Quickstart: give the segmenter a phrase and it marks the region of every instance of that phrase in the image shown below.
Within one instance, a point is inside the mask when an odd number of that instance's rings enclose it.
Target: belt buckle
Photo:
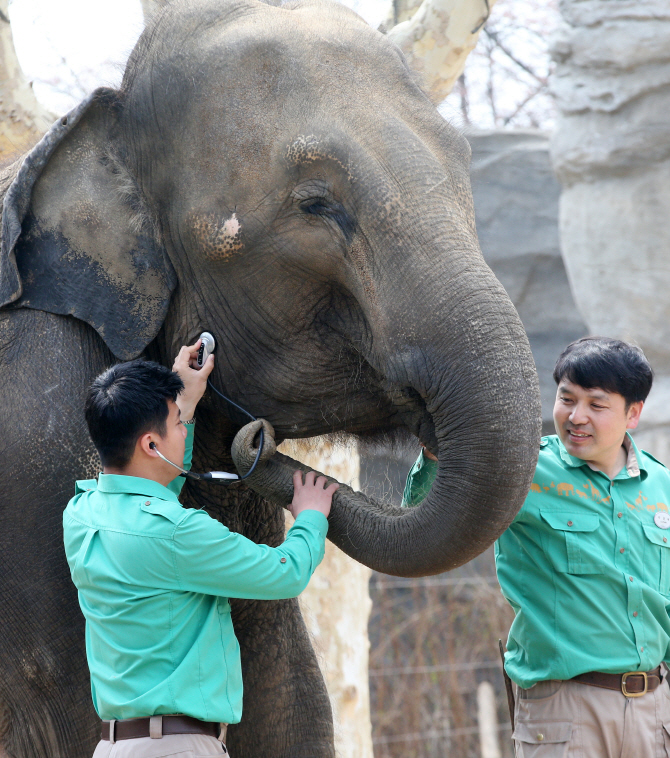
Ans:
[[[640,697],[646,694],[648,690],[648,685],[647,672],[628,672],[623,674],[622,673],[621,684],[621,691],[625,697],[632,698]],[[632,676],[642,676],[644,680],[644,686],[643,691],[636,693],[629,693],[626,686],[627,679]]]

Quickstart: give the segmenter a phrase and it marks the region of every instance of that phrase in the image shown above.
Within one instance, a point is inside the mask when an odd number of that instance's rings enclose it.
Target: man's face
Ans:
[[[627,429],[632,429],[637,426],[642,408],[643,402],[632,403],[627,410],[625,398],[617,393],[607,392],[599,388],[585,388],[564,378],[558,385],[554,411],[554,422],[556,431],[569,454],[585,461],[599,463],[605,462],[619,452]]]
[[[168,400],[168,417],[166,421],[166,430],[164,435],[160,437],[156,443],[157,447],[164,456],[179,466],[183,466],[184,455],[185,451],[185,440],[187,432],[186,428],[180,420],[180,412],[178,406],[172,400]],[[176,469],[170,467],[171,473],[178,475]],[[164,466],[168,467],[170,465],[164,462]]]

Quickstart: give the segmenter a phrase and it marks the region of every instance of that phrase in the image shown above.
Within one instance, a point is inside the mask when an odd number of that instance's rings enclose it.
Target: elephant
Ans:
[[[426,500],[414,510],[377,502],[344,486],[335,494],[328,538],[353,558],[381,572],[408,577],[439,573],[463,564],[489,546],[514,518],[530,486],[539,447],[540,407],[536,372],[522,323],[479,250],[469,178],[469,143],[432,105],[397,47],[350,10],[330,0],[173,0],[147,25],[128,62],[119,88],[101,87],[53,125],[37,145],[0,174],[3,203],[0,257],[0,421],[4,482],[0,499],[0,614],[3,643],[0,658],[0,757],[86,758],[98,739],[99,722],[92,707],[84,647],[84,624],[63,555],[61,517],[76,480],[95,476],[101,464],[84,428],[83,401],[91,380],[107,366],[140,356],[169,365],[178,349],[207,329],[219,342],[212,385],[273,427],[277,441],[343,432],[364,440],[403,432],[415,437],[439,458],[438,475]],[[239,758],[330,758],[335,754],[328,696],[295,599],[275,602],[233,601],[231,610],[242,656],[245,693],[243,721],[229,728],[228,749]],[[299,466],[279,456],[259,463],[258,480],[231,484],[186,481],[182,505],[206,508],[210,515],[255,541],[277,546],[284,538],[285,471]],[[195,471],[232,470],[231,443],[248,419],[209,390],[198,407],[193,465]]]

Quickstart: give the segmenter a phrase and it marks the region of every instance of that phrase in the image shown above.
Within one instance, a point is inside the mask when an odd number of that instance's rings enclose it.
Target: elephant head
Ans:
[[[95,329],[118,359],[131,359],[153,343],[163,345],[165,356],[207,328],[220,342],[213,382],[242,405],[271,422],[279,438],[307,437],[340,430],[363,435],[405,427],[439,456],[439,475],[421,507],[405,511],[377,504],[343,487],[337,494],[331,517],[331,538],[355,559],[384,572],[411,575],[440,572],[466,561],[490,544],[512,520],[529,488],[538,448],[540,410],[536,375],[525,332],[508,297],[483,260],[478,244],[469,181],[469,145],[430,104],[398,49],[349,10],[329,0],[291,0],[277,7],[253,0],[173,0],[145,31],[131,56],[120,90],[100,89],[54,126],[22,163],[5,197],[0,265],[0,306],[39,309],[80,319]],[[274,474],[254,484],[270,497],[286,498],[279,469],[296,467],[289,459],[271,460]],[[208,412],[227,415],[229,409],[212,397]]]

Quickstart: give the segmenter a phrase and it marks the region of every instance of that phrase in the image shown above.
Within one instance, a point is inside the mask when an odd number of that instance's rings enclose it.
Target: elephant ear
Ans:
[[[175,272],[141,201],[140,191],[115,154],[119,105],[117,92],[102,87],[54,125],[26,157],[4,197],[0,257],[0,307],[25,307],[78,318],[94,327],[117,358],[127,360],[138,356],[157,333],[165,317],[171,294],[177,283]]]

